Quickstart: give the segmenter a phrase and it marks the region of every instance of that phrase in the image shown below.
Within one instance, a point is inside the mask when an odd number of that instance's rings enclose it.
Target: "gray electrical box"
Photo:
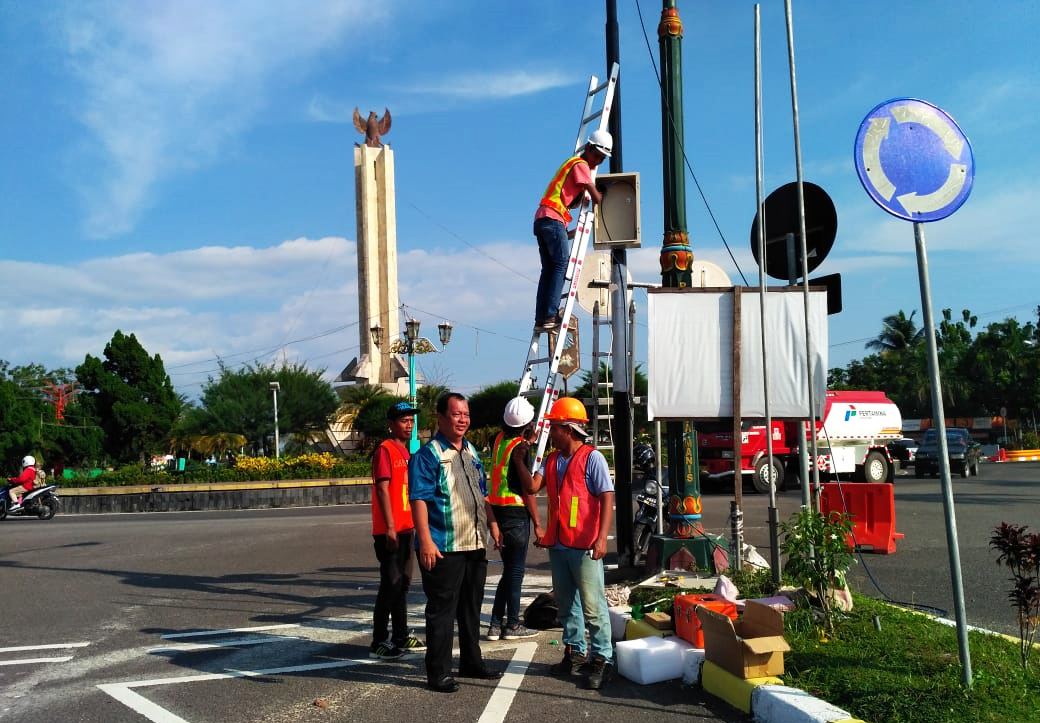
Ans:
[[[638,248],[641,244],[640,217],[639,172],[623,172],[619,173],[598,174],[595,179],[596,185],[603,196],[602,202],[595,210],[594,234],[593,243],[595,249],[604,250],[615,248]]]

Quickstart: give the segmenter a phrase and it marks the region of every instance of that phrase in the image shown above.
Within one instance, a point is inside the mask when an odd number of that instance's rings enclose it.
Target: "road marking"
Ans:
[[[503,676],[492,695],[477,723],[502,723],[509,711],[513,700],[534,657],[537,647],[537,643],[523,643],[517,645],[516,651]]]
[[[73,659],[73,656],[64,656],[66,657],[44,658],[38,658],[24,659],[5,661],[0,661],[0,666],[6,666],[30,664],[48,663],[57,662],[66,662]]]
[[[186,652],[234,647],[238,647],[291,641],[304,639],[298,636],[272,636],[263,638],[244,638],[224,640],[219,642],[197,643],[188,643],[150,649],[148,654],[171,652]]]
[[[287,624],[281,624],[262,626],[212,630],[205,630],[189,632],[164,634],[159,637],[162,639],[173,639],[203,636],[213,636],[232,633],[249,632],[268,630],[285,629],[295,627],[299,627],[302,623],[289,623]]]
[[[216,673],[109,684],[100,684],[96,687],[154,723],[190,723],[185,719],[179,717],[135,692],[133,688],[151,687],[227,679],[247,678],[324,669],[340,668],[375,663],[380,661],[366,659],[355,659],[332,662],[292,666],[255,671],[230,671],[226,673]]]
[[[10,652],[18,652],[34,650],[55,649],[59,649],[79,647],[85,647],[91,644],[88,642],[77,642],[75,643],[45,644],[43,645],[10,647],[0,648],[0,654]]]

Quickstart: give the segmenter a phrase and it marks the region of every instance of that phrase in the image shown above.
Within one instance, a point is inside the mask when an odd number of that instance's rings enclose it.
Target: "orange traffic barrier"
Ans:
[[[1040,461],[1040,450],[1034,450],[1013,450],[1006,453],[1006,461],[1012,462],[1015,461]]]
[[[848,548],[883,554],[893,554],[896,550],[895,540],[904,538],[904,534],[895,531],[894,485],[885,482],[869,483],[842,483],[830,482],[822,484],[821,509],[825,515],[832,511],[846,512],[852,519],[853,525],[852,536],[847,540]]]

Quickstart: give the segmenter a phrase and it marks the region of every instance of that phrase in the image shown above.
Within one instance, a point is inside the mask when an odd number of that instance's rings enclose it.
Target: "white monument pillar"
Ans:
[[[357,145],[354,152],[356,201],[360,356],[345,369],[337,381],[353,381],[383,386],[399,394],[403,386],[407,390],[407,370],[397,357],[389,353],[390,344],[400,337],[397,268],[396,213],[393,151],[388,147]],[[374,325],[382,328],[382,343],[377,349],[369,331]]]

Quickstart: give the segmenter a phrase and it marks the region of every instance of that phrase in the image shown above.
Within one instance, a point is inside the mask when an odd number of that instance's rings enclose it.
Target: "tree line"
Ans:
[[[1004,407],[1008,417],[1019,420],[1020,426],[1035,429],[1040,397],[1040,330],[1034,321],[1022,324],[1012,317],[977,330],[977,317],[965,308],[958,317],[949,309],[943,309],[935,331],[945,417],[970,417],[997,416]],[[830,369],[828,389],[874,389],[884,391],[899,407],[904,418],[931,418],[933,406],[924,329],[917,324],[914,312],[899,311],[883,318],[881,332],[865,346],[872,353],[841,368]],[[1039,305],[1036,311],[1040,321]]]
[[[273,456],[274,421],[271,382],[279,382],[278,413],[283,455],[326,448],[329,424],[351,424],[365,439],[360,452],[367,455],[386,435],[386,407],[401,399],[376,386],[357,385],[335,388],[322,378],[325,369],[313,370],[297,364],[268,365],[258,362],[233,368],[219,362],[217,375],[209,377],[197,402],[176,392],[159,354],[149,355],[134,335],[117,330],[99,358],[88,353],[76,368],[45,369],[42,365],[13,366],[0,359],[0,462],[8,472],[15,473],[24,454],[40,457],[48,467],[115,466],[148,462],[152,455],[171,453],[218,459],[228,452]],[[1040,327],[1031,321],[1023,325],[1011,317],[977,330],[977,317],[965,309],[958,317],[945,308],[935,333],[947,417],[995,416],[1006,407],[1008,416],[1035,430],[1040,402]],[[883,318],[881,332],[866,344],[869,355],[828,372],[829,389],[872,389],[884,391],[899,406],[905,419],[932,417],[931,393],[923,328],[903,310]],[[473,438],[480,448],[491,447],[506,402],[517,393],[517,383],[505,381],[484,387],[470,397]],[[417,389],[421,437],[435,430],[435,403],[449,387],[434,383]],[[580,398],[592,397],[590,374],[586,371],[580,383],[564,392]],[[645,407],[633,411],[637,435],[647,428]],[[635,394],[646,396],[647,376],[636,368]],[[66,401],[59,420],[54,390],[62,390]],[[601,379],[607,371],[601,362]]]

